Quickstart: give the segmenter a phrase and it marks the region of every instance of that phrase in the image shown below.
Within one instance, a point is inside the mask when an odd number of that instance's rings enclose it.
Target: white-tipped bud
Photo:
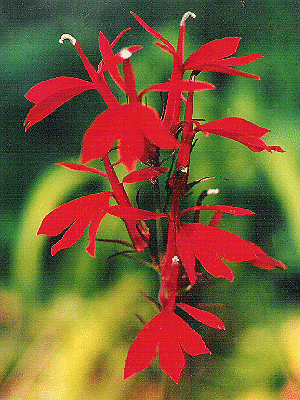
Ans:
[[[120,54],[120,56],[124,59],[122,60],[126,60],[129,59],[132,55],[132,53],[126,48],[122,50],[121,50],[119,54]]]
[[[196,18],[196,14],[193,13],[189,11],[185,13],[182,18],[180,24],[180,26],[185,26],[186,22],[189,17]]]
[[[176,256],[175,255],[172,259],[172,262],[175,263],[179,263],[179,258]]]
[[[63,34],[59,40],[59,43],[62,44],[63,44],[64,40],[69,40],[74,47],[76,43],[76,39],[72,36],[68,34]]]
[[[207,191],[207,195],[216,195],[220,193],[220,190],[218,189],[208,189]]]

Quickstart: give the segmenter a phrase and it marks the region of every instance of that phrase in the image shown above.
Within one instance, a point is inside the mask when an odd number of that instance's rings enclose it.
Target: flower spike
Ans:
[[[52,113],[59,107],[79,94],[92,89],[97,90],[108,107],[101,111],[84,135],[81,149],[80,164],[64,162],[58,164],[77,173],[92,173],[95,178],[109,181],[112,190],[89,194],[61,205],[44,217],[37,235],[58,236],[51,250],[52,255],[63,249],[71,248],[88,229],[89,240],[86,249],[91,256],[96,257],[96,244],[103,241],[125,245],[131,249],[113,253],[107,260],[120,255],[132,259],[154,269],[160,274],[161,284],[157,298],[157,314],[147,323],[143,316],[137,315],[144,326],[130,347],[125,362],[124,379],[146,369],[154,357],[158,354],[160,366],[177,384],[185,364],[185,353],[192,355],[211,354],[201,336],[186,321],[199,322],[215,329],[225,329],[225,323],[218,317],[197,307],[218,303],[193,306],[196,292],[205,288],[213,278],[225,278],[232,283],[234,276],[228,262],[238,263],[247,262],[253,266],[267,270],[278,268],[285,269],[285,265],[267,254],[255,244],[219,227],[225,216],[249,216],[254,214],[251,210],[227,205],[204,204],[208,195],[216,195],[221,191],[204,187],[195,202],[183,208],[183,201],[192,187],[200,183],[217,177],[206,177],[189,182],[192,151],[197,141],[194,136],[200,131],[206,137],[212,134],[232,139],[246,146],[253,152],[270,151],[284,152],[279,146],[268,146],[263,140],[269,129],[257,125],[242,118],[230,117],[208,122],[201,116],[194,117],[194,99],[198,92],[216,89],[211,83],[196,81],[196,76],[203,70],[250,78],[261,79],[255,75],[240,71],[236,67],[249,64],[263,56],[255,53],[237,57],[232,56],[238,49],[241,37],[227,37],[206,43],[185,60],[185,31],[188,18],[197,18],[193,12],[187,11],[180,21],[176,46],[132,12],[133,16],[142,27],[158,41],[155,45],[172,55],[173,67],[168,80],[160,83],[154,82],[138,94],[136,78],[131,61],[132,54],[142,49],[139,45],[128,46],[117,52],[113,49],[129,28],[125,29],[111,42],[103,32],[99,33],[99,48],[101,55],[97,69],[92,64],[75,38],[69,34],[63,34],[58,41],[62,44],[67,39],[76,49],[90,78],[86,81],[78,78],[62,76],[42,82],[29,90],[25,97],[34,104],[24,123],[26,130]],[[125,224],[131,243],[120,240],[97,238],[98,229],[104,217],[113,219],[120,218]],[[143,182],[152,187],[153,195],[146,208],[139,197],[140,186],[136,195],[136,208],[132,203],[126,185]],[[153,91],[161,91],[162,105],[160,113],[143,101],[143,95]],[[137,258],[134,253],[140,253],[148,248],[152,262]],[[103,170],[85,164],[102,158]],[[110,87],[111,82],[124,92],[120,98]],[[122,179],[119,175],[120,163],[129,173]],[[201,215],[210,212],[210,219],[203,223]],[[183,78],[186,71],[192,71],[189,80]],[[113,162],[109,158],[112,150],[117,150],[114,154]],[[165,150],[173,150],[172,154],[160,154]],[[167,102],[164,98],[162,92],[167,92]],[[161,167],[169,160],[168,168]],[[165,172],[164,182],[159,182]],[[164,186],[167,193],[161,193]],[[150,227],[148,220],[154,220]],[[168,225],[168,233],[163,229]],[[143,294],[149,301],[149,295]]]

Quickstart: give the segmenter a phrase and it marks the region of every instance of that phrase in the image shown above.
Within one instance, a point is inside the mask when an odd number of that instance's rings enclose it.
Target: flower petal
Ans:
[[[195,255],[197,259],[198,259],[205,270],[210,274],[216,277],[222,277],[229,280],[231,282],[232,282],[234,278],[231,270],[221,258],[215,253],[211,250],[204,251],[197,249],[195,251]]]
[[[95,89],[95,85],[91,82],[86,81],[78,78],[71,77],[61,76],[41,82],[33,87],[26,93],[25,98],[30,101],[34,103],[38,103],[46,99],[48,97],[60,93],[61,91],[70,90],[77,88],[78,90],[82,89],[86,90]]]
[[[144,156],[145,145],[145,138],[162,149],[168,150],[176,148],[179,143],[165,126],[159,118],[158,113],[153,109],[138,103],[132,103],[110,108],[98,116],[93,124],[88,130],[84,136],[81,155],[81,162],[84,164],[98,158],[103,158],[113,145],[116,139],[120,139],[119,148],[120,146],[121,160],[130,172],[134,168],[135,162]]]
[[[188,58],[184,64],[184,69],[187,70],[194,69],[193,65],[196,63],[200,63],[205,64],[209,60],[219,60],[225,57],[228,57],[234,53],[235,53],[239,45],[241,38],[235,37],[227,37],[220,39],[216,39],[212,41],[205,44],[191,55]]]
[[[124,374],[124,379],[142,371],[147,368],[154,357],[155,356],[159,338],[157,334],[160,328],[160,314],[150,320],[148,324],[141,330],[129,349],[125,363]]]
[[[63,162],[61,163],[57,163],[57,165],[60,165],[69,169],[81,171],[85,172],[89,172],[94,173],[100,175],[104,177],[107,177],[107,174],[104,172],[95,168],[86,166],[84,165],[73,163],[69,163]]]
[[[124,127],[123,134],[119,141],[118,149],[119,151],[120,160],[125,167],[130,172],[135,170],[137,160],[142,160],[146,151],[147,146],[146,145],[146,140],[144,136],[138,132],[138,128],[136,128],[136,131],[128,129],[130,127]]]
[[[272,270],[278,267],[285,270],[286,266],[281,262],[269,256],[258,246],[253,243],[252,243],[257,258],[249,261],[252,265],[256,266],[263,269]]]
[[[120,88],[124,89],[125,85],[122,77],[118,68],[119,61],[115,56],[113,52],[112,47],[107,39],[101,30],[99,33],[99,46],[102,57],[101,68],[100,70],[98,66],[98,70],[97,73],[105,71],[103,70],[108,70],[112,78],[117,84]]]
[[[252,54],[240,57],[224,58],[233,54],[237,49],[239,44],[240,38],[232,37],[227,37],[229,38],[217,39],[212,41],[204,45],[189,57],[184,64],[184,70],[210,71],[224,73],[231,75],[240,76],[257,79],[261,79],[257,76],[230,68],[230,66],[239,66],[248,64],[263,56],[259,54],[253,53]]]
[[[174,340],[170,334],[169,340],[164,340],[160,341],[159,346],[159,363],[162,370],[169,375],[171,379],[173,379],[178,385],[181,372],[185,365],[185,358],[182,350],[178,341]]]
[[[213,328],[220,329],[225,329],[225,326],[222,320],[214,315],[206,311],[201,310],[184,303],[176,303],[176,306],[180,307],[182,309],[190,315],[195,319],[204,324]]]
[[[175,49],[171,43],[170,42],[170,41],[165,38],[158,32],[149,26],[135,13],[131,11],[131,13],[138,22],[153,36],[157,39],[161,40],[171,52],[175,53]]]
[[[174,321],[173,325],[176,326],[179,338],[180,343],[185,352],[193,356],[201,354],[211,354],[210,350],[206,346],[200,334],[199,334],[194,330],[184,321],[178,316],[174,314]]]
[[[148,167],[150,168],[145,168],[141,170],[134,171],[129,174],[123,178],[123,183],[133,183],[140,182],[142,181],[151,179],[159,176],[170,169],[167,168],[157,167],[156,168],[152,167]]]
[[[41,83],[33,87],[25,96],[28,100],[37,104],[31,109],[24,122],[25,130],[39,122],[52,113],[59,107],[66,102],[85,91],[95,89],[95,84],[77,78],[65,77],[58,77]]]
[[[188,276],[191,285],[194,285],[197,279],[197,277],[195,269],[195,256],[193,250],[194,249],[190,246],[190,242],[182,234],[181,236],[181,232],[177,232],[176,237],[176,244],[179,255],[182,263]]]
[[[263,57],[262,55],[255,53],[253,53],[248,55],[239,57],[234,57],[228,58],[221,60],[221,65],[226,66],[237,66],[246,65],[251,63],[254,61]]]
[[[197,128],[201,130],[201,131],[210,133],[229,138],[238,141],[247,146],[253,151],[256,152],[266,150],[270,152],[275,151],[284,152],[279,146],[267,146],[265,142],[261,139],[266,133],[270,131],[269,129],[261,127],[253,123],[242,118],[234,117],[228,117],[230,118],[225,118],[206,123]]]
[[[197,64],[195,63],[191,69],[199,71],[199,72],[204,71],[208,71],[220,73],[223,73],[234,76],[238,76],[255,79],[259,80],[261,79],[260,77],[253,74],[244,72],[233,68],[222,65],[223,60],[219,60],[214,63],[213,62],[209,63],[202,64]]]
[[[112,109],[108,109],[101,114],[96,117],[96,119],[91,126],[86,132],[84,136],[82,145],[81,154],[81,162],[85,164],[96,159],[105,157],[105,156],[112,147],[116,141],[118,134],[117,136],[116,128],[120,129],[121,128],[117,125],[116,114]]]
[[[255,258],[255,252],[251,243],[234,234],[222,229],[194,223],[183,223],[180,227],[180,233],[190,240],[191,245],[193,245],[195,249],[200,249],[199,252],[203,251],[208,252],[210,251],[232,262],[241,262],[250,260]]]
[[[220,212],[224,213],[228,213],[234,215],[251,215],[256,214],[250,210],[238,207],[223,205],[212,205],[210,206],[196,206],[190,207],[186,209],[182,212],[180,213],[179,218],[180,218],[187,213],[193,211],[202,210],[206,210],[210,211],[211,210]]]
[[[206,82],[196,81],[191,81],[184,80],[180,81],[171,81],[153,85],[144,90],[139,94],[139,98],[141,98],[147,93],[151,91],[164,91],[168,92],[171,91],[186,92],[190,92],[215,89],[215,86],[211,84]]]
[[[132,220],[145,220],[163,218],[168,218],[167,214],[162,213],[158,213],[140,209],[132,207],[120,206],[121,205],[110,206],[107,212],[111,215],[113,215],[122,218]]]
[[[94,257],[95,255],[95,248],[96,232],[101,221],[109,207],[109,202],[112,192],[101,192],[103,193],[92,194],[69,202],[62,205],[48,214],[42,222],[37,234],[44,234],[48,236],[56,236],[67,229],[64,235],[52,248],[52,255],[55,255],[59,250],[71,247],[82,236],[84,231],[91,222],[90,235],[90,244],[87,249]]]

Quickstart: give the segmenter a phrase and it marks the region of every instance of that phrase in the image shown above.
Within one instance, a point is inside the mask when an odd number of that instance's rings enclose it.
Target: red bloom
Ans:
[[[223,277],[233,282],[233,275],[231,270],[221,258],[233,262],[240,262],[247,261],[258,267],[266,269],[285,268],[282,263],[270,257],[260,248],[253,243],[243,239],[236,235],[219,228],[196,223],[181,223],[176,230],[176,243],[178,254],[185,269],[192,285],[196,282],[197,277],[195,269],[196,258],[208,273],[216,277]],[[215,206],[198,206],[192,207],[184,211],[181,215],[193,210],[214,210],[219,217],[220,214],[227,213],[238,215],[250,215],[254,213],[249,210],[240,208],[221,205]],[[212,224],[216,222],[213,217]],[[220,221],[222,219],[216,218]]]
[[[74,97],[87,90],[96,89],[93,83],[81,79],[70,77],[58,77],[40,83],[29,90],[25,97],[28,100],[36,104],[30,111],[24,123],[25,127],[25,130],[42,120],[63,104],[70,100]]]
[[[147,368],[156,354],[158,348],[160,368],[165,372],[178,384],[181,372],[185,364],[185,358],[182,349],[190,355],[211,354],[210,350],[206,346],[200,335],[178,316],[174,313],[169,311],[163,311],[151,319],[138,335],[129,349],[125,364],[124,375],[125,379]],[[205,311],[199,310],[185,304],[176,304],[199,321],[214,328],[225,329],[223,322],[217,317]]]
[[[229,138],[237,141],[245,145],[254,152],[260,152],[264,150],[271,152],[273,151],[284,152],[282,148],[278,146],[269,146],[261,139],[265,134],[271,130],[261,127],[253,123],[242,118],[234,117],[228,117],[230,118],[225,118],[206,123],[201,125],[199,122],[195,121],[197,126],[196,130],[200,130],[206,133],[210,133]]]
[[[163,124],[155,110],[139,103],[134,103],[130,104],[125,104],[110,108],[98,116],[92,125],[87,131],[84,137],[83,142],[81,156],[81,160],[84,164],[99,158],[103,158],[115,143],[119,138],[119,147],[120,159],[129,171],[133,171],[137,160],[142,160],[147,148],[146,139],[161,148],[166,150],[175,149],[178,145],[177,141]]]
[[[83,92],[88,90],[95,89],[99,92],[108,106],[118,103],[106,82],[103,75],[104,71],[109,70],[112,77],[119,86],[124,90],[125,85],[117,66],[124,61],[119,52],[115,56],[112,49],[127,30],[124,30],[111,45],[101,31],[99,35],[99,46],[102,53],[103,61],[99,64],[98,73],[91,64],[78,43],[74,38],[69,35],[63,35],[60,41],[61,43],[66,39],[70,40],[78,52],[90,77],[93,82],[89,82],[81,79],[70,77],[59,77],[42,82],[30,89],[28,93],[25,95],[26,99],[36,104],[30,111],[24,123],[26,130],[52,113],[60,106],[74,97]],[[141,49],[141,46],[132,46],[127,49],[132,53]]]
[[[102,219],[107,213],[121,218],[126,222],[153,219],[167,217],[164,213],[154,213],[146,210],[142,210],[129,206],[109,206],[110,199],[113,193],[107,191],[82,197],[64,204],[60,206],[48,214],[43,220],[37,234],[44,234],[48,236],[56,236],[66,230],[62,238],[51,248],[51,254],[55,255],[59,250],[71,247],[77,241],[81,238],[86,228],[90,225],[89,231],[90,241],[87,251],[94,257],[96,256],[96,237],[97,231]]]
[[[248,64],[264,56],[254,53],[246,56],[226,58],[235,53],[239,45],[241,38],[235,37],[228,37],[221,39],[217,39],[205,44],[198,50],[188,57],[183,66],[184,70],[209,71],[224,73],[231,75],[241,76],[251,78],[260,79],[258,76],[233,69],[232,66],[239,66]]]
[[[44,234],[48,236],[57,236],[65,230],[67,229],[62,238],[51,248],[51,254],[55,255],[59,250],[71,247],[75,242],[81,238],[85,229],[91,224],[89,229],[90,243],[86,250],[93,256],[96,257],[96,236],[98,228],[102,219],[108,211],[110,198],[113,193],[111,192],[101,192],[103,193],[92,194],[69,202],[62,205],[51,212],[44,218],[37,234]]]
[[[240,57],[235,57],[227,58],[237,51],[241,38],[235,37],[227,37],[222,39],[216,39],[203,45],[203,46],[187,58],[182,67],[183,71],[191,70],[202,71],[209,71],[225,73],[230,75],[234,75],[258,79],[260,78],[252,74],[247,73],[231,68],[233,66],[239,66],[248,64],[264,56],[256,53]],[[180,58],[183,52],[184,37],[183,36],[184,32],[179,32],[179,45],[176,51],[173,45],[165,38],[155,30],[147,25],[137,14],[131,12],[136,19],[151,35],[160,40],[163,44],[156,42],[155,44],[162,49],[170,53],[174,56],[175,62],[181,62]],[[180,31],[184,31],[185,23],[185,18],[180,26]],[[187,12],[186,17],[191,16],[195,17],[195,15]]]

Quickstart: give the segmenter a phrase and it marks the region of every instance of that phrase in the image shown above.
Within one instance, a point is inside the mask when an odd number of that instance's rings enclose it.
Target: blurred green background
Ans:
[[[128,346],[142,326],[135,313],[149,320],[155,311],[141,294],[141,290],[155,297],[160,283],[154,271],[131,260],[117,257],[106,262],[107,256],[124,248],[103,243],[98,244],[98,256],[95,260],[85,252],[87,236],[71,248],[51,257],[50,250],[53,240],[35,236],[42,218],[62,202],[110,187],[104,181],[56,166],[56,162],[77,161],[84,132],[105,105],[95,92],[81,94],[25,133],[22,124],[32,105],[23,96],[30,88],[41,81],[64,75],[87,79],[87,74],[73,46],[57,44],[62,32],[75,36],[94,65],[100,61],[97,39],[100,29],[111,41],[126,27],[132,27],[117,47],[140,44],[145,48],[132,59],[139,90],[169,78],[172,65],[171,57],[152,45],[153,38],[139,26],[128,11],[133,10],[175,44],[181,15],[189,9],[198,17],[187,22],[186,56],[212,39],[230,36],[243,37],[237,56],[255,52],[263,54],[264,58],[240,69],[261,76],[261,81],[207,73],[201,78],[216,84],[216,91],[196,95],[195,117],[210,120],[230,116],[239,116],[271,129],[265,141],[270,145],[279,145],[287,151],[283,154],[253,153],[240,144],[220,137],[199,138],[192,157],[191,179],[207,176],[226,176],[230,181],[210,181],[195,189],[188,202],[194,204],[201,190],[218,186],[221,195],[207,201],[249,208],[256,213],[255,217],[226,217],[222,227],[255,242],[271,255],[288,265],[287,271],[264,271],[246,264],[232,265],[235,276],[234,282],[221,281],[209,286],[199,294],[192,293],[195,302],[224,303],[226,307],[206,308],[225,320],[227,327],[226,333],[197,327],[214,355],[188,358],[179,387],[167,380],[165,399],[240,400],[300,399],[300,282],[299,257],[300,251],[299,74],[300,3],[295,0],[245,0],[244,6],[239,0],[156,1],[28,0],[0,1],[1,148],[0,180],[1,184],[0,285],[0,399],[75,399],[161,399],[161,374],[156,361],[144,372],[124,382],[122,372]],[[99,231],[99,237],[126,239],[125,230],[115,217],[106,217]],[[151,188],[146,183],[142,188],[142,201],[150,209]],[[159,95],[149,94],[148,103],[159,108]],[[127,185],[133,200],[136,187]]]

